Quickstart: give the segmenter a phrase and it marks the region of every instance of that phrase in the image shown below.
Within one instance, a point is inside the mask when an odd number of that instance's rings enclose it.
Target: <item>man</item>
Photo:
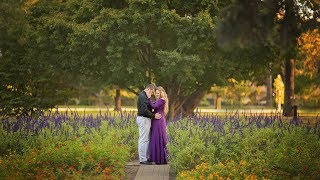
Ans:
[[[137,119],[136,119],[139,129],[139,130],[138,151],[140,164],[150,165],[153,163],[149,161],[148,160],[148,154],[150,133],[151,123],[151,119],[160,119],[162,115],[158,113],[154,114],[152,112],[148,102],[148,98],[150,98],[152,94],[155,90],[155,85],[151,84],[150,84],[145,87],[145,89],[139,94],[138,99],[137,106],[138,110]]]

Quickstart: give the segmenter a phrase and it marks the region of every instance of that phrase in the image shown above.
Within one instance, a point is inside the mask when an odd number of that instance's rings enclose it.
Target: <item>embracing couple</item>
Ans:
[[[166,145],[167,145],[167,140],[166,125],[165,116],[168,112],[168,100],[167,95],[164,89],[160,86],[156,87],[152,84],[148,84],[145,88],[138,96],[137,106],[138,110],[137,119],[136,119],[139,129],[138,151],[140,164],[150,165],[154,163],[157,164],[167,164],[168,162],[167,156],[168,157]],[[155,94],[156,99],[154,102],[150,97]]]

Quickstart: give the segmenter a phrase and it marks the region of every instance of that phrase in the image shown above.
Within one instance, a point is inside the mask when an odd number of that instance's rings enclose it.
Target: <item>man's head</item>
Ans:
[[[145,92],[151,94],[153,94],[156,88],[157,87],[153,84],[150,84],[145,87]]]

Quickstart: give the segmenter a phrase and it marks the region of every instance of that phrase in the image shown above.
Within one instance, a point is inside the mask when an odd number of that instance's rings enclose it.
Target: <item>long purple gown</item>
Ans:
[[[161,119],[152,119],[151,126],[151,131],[149,147],[150,159],[148,159],[157,164],[167,164],[168,162],[167,156],[168,157],[166,145],[167,145],[167,139],[166,126],[164,110],[165,104],[165,100],[161,99],[159,99],[155,102],[153,103],[149,98],[149,103],[152,109],[154,109],[154,113],[159,113],[162,115]]]

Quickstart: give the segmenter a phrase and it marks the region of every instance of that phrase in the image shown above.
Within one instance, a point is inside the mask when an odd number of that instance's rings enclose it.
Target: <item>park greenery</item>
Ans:
[[[167,122],[168,143],[170,166],[177,175],[177,179],[296,179],[318,179],[320,168],[320,134],[319,117],[310,119],[292,118],[283,118],[282,114],[246,113],[232,112],[224,115],[206,114],[196,114],[187,118],[176,118]],[[111,111],[100,112],[96,115],[88,114],[80,114],[75,111],[60,111],[56,108],[54,111],[45,113],[39,112],[37,117],[21,117],[16,120],[0,120],[0,179],[126,179],[125,166],[128,161],[136,159],[137,153],[138,130],[135,124],[135,112],[129,112],[115,113]]]
[[[170,139],[169,148],[171,161],[170,166],[174,168],[177,172],[177,179],[315,179],[319,178],[319,169],[320,171],[319,156],[320,137],[319,128],[319,119],[314,119],[311,121],[303,120],[300,118],[282,118],[281,114],[247,113],[242,113],[237,112],[224,115],[223,117],[212,114],[197,114],[193,117],[168,123],[168,130]]]
[[[170,166],[176,173],[178,179],[320,179],[320,130],[319,117],[291,117],[293,105],[298,104],[319,109],[320,93],[320,61],[320,0],[226,0],[222,1],[214,0],[181,1],[177,0],[22,0],[1,0],[0,5],[0,179],[126,179],[125,166],[128,161],[137,159],[137,149],[138,129],[135,122],[136,112],[114,111],[106,110],[93,114],[68,110],[51,109],[60,105],[80,104],[105,106],[105,102],[116,102],[115,110],[120,110],[121,99],[131,106],[135,105],[136,95],[150,82],[163,86],[168,93],[170,110],[167,119],[168,143]],[[194,111],[199,105],[207,104],[204,100],[208,95],[215,94],[216,108],[221,108],[222,98],[224,105],[240,107],[249,99],[252,104],[261,91],[260,86],[266,84],[268,92],[267,105],[272,108],[272,84],[280,84],[281,96],[277,96],[277,103],[283,104],[283,113],[242,113],[235,111],[231,113],[207,114]],[[284,82],[274,81],[278,73]]]
[[[318,105],[319,95],[313,92],[319,92],[319,12],[319,0],[312,0],[305,3],[292,0],[277,1],[271,0],[258,1],[245,0],[208,1],[204,0],[194,1],[124,0],[115,1],[107,0],[5,0],[0,2],[0,98],[0,110],[2,116],[17,116],[34,114],[36,108],[47,109],[59,104],[68,104],[73,99],[78,99],[84,95],[89,96],[102,97],[106,89],[116,89],[116,102],[119,102],[120,90],[126,90],[137,94],[147,84],[151,82],[161,85],[166,89],[170,100],[170,111],[168,117],[173,118],[179,114],[191,115],[206,94],[214,87],[219,90],[229,86],[230,78],[240,83],[248,81],[255,84],[263,84],[268,77],[281,74],[285,83],[284,115],[292,115],[292,106],[296,97],[316,102],[314,106]]]
[[[125,175],[125,165],[129,160],[134,158],[137,151],[137,133],[133,113],[128,113],[117,115],[110,112],[100,113],[94,117],[92,114],[85,114],[81,115],[76,112],[59,112],[58,109],[46,114],[38,112],[39,116],[35,118],[25,117],[21,117],[15,121],[5,120],[0,122],[1,126],[0,133],[1,140],[0,145],[0,179],[84,179],[122,179]]]

